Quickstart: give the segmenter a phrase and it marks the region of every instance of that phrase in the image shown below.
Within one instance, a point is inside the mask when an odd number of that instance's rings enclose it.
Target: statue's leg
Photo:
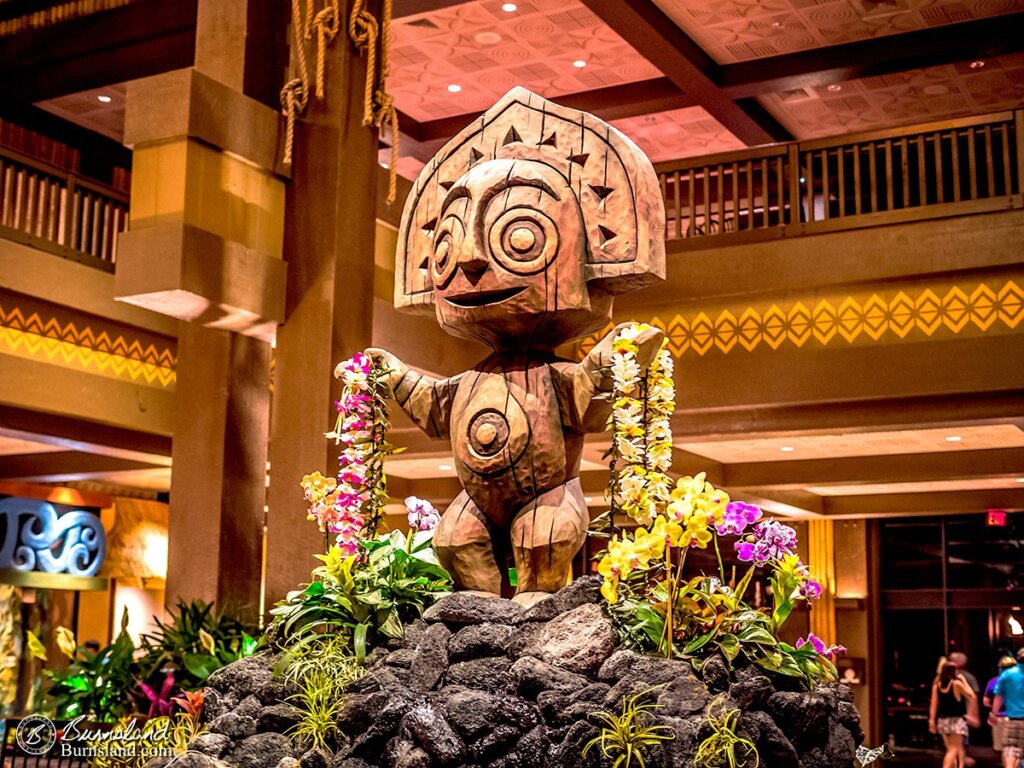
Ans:
[[[482,513],[466,492],[462,491],[453,501],[442,515],[434,535],[433,544],[439,560],[452,576],[457,590],[471,590],[496,596],[501,593],[501,573],[495,559],[491,535]]]
[[[511,543],[517,571],[517,592],[514,600],[524,605],[530,605],[565,585],[574,558],[584,541],[589,520],[589,515],[579,479],[575,479],[542,494],[518,512],[511,526]]]

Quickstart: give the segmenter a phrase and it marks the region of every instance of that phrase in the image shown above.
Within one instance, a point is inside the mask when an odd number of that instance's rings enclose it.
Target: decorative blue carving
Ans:
[[[98,515],[84,510],[75,510],[60,514],[52,503],[15,497],[0,498],[0,528],[4,535],[0,551],[0,569],[15,569],[21,571],[40,571],[48,573],[66,573],[77,576],[94,576],[102,563],[106,547],[105,531]]]

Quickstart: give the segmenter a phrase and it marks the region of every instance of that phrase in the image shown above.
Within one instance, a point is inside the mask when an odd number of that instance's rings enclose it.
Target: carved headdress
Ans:
[[[587,113],[559,106],[517,86],[446,144],[420,173],[406,202],[397,238],[395,307],[431,312],[434,296],[429,267],[433,246],[433,234],[442,204],[454,182],[477,164],[491,160],[529,160],[543,163],[558,172],[574,192],[581,211],[586,240],[584,273],[586,280],[612,295],[642,287],[665,277],[665,211],[657,175],[645,154],[627,137],[607,123]]]

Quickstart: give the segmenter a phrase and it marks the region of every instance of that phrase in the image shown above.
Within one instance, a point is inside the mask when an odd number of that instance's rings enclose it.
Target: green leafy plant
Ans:
[[[279,675],[299,690],[289,700],[300,720],[290,733],[295,740],[303,743],[305,748],[328,748],[336,741],[339,732],[335,720],[346,690],[350,684],[363,676],[364,668],[355,658],[342,635],[309,635],[283,653],[275,669],[275,675]]]
[[[215,611],[214,606],[201,600],[186,602],[180,600],[167,622],[156,619],[156,630],[141,637],[142,654],[138,662],[138,672],[140,680],[155,687],[168,670],[174,671],[176,686],[183,690],[195,690],[202,687],[210,674],[225,665],[254,653],[258,649],[257,629],[228,614]]]
[[[336,718],[342,702],[337,682],[328,670],[313,667],[302,677],[298,693],[289,697],[289,702],[299,717],[299,721],[291,730],[292,737],[304,744],[306,748],[329,749],[335,742],[339,733]]]
[[[759,764],[759,756],[755,745],[749,740],[739,736],[735,731],[740,712],[734,708],[708,718],[707,722],[713,732],[702,741],[694,758],[695,765],[699,768],[756,768]]]
[[[98,722],[113,722],[132,711],[131,693],[136,684],[133,662],[134,644],[126,630],[128,617],[126,612],[122,619],[120,633],[113,643],[95,652],[77,645],[72,634],[63,628],[59,631],[58,644],[71,661],[64,670],[43,670],[52,682],[47,694],[57,719],[72,719],[81,715]]]
[[[602,711],[591,713],[605,724],[600,734],[585,745],[581,755],[585,758],[592,748],[598,747],[605,758],[612,761],[612,768],[630,768],[634,765],[645,768],[643,749],[674,738],[670,726],[654,724],[651,713],[658,708],[657,704],[642,701],[658,688],[652,688],[641,692],[628,699],[623,698],[621,714],[614,714]]]
[[[314,581],[301,590],[291,593],[270,612],[276,617],[268,632],[286,651],[310,636],[321,634],[337,634],[344,638],[360,663],[369,648],[383,637],[400,638],[403,633],[403,622],[417,617],[431,604],[451,590],[451,577],[439,564],[431,547],[432,531],[417,532],[407,538],[401,531],[393,531],[376,539],[360,542],[360,554],[346,557],[338,547],[331,547],[327,554],[317,556],[324,564],[313,571]]]

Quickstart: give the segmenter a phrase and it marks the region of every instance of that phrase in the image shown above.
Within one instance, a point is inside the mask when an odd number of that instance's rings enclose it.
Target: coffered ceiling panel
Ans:
[[[669,16],[718,63],[725,64],[950,24],[1024,10],[1024,0],[655,0],[656,4]]]
[[[701,106],[681,109],[613,121],[614,125],[639,145],[654,163],[699,155],[710,154],[744,148],[744,144],[712,117]]]
[[[1019,107],[1024,99],[1024,53],[990,59],[945,65],[856,80],[830,86],[771,94],[761,99],[766,108],[797,138],[803,139],[938,120]]]
[[[513,86],[520,85],[548,97],[634,82],[660,76],[659,72],[586,8],[574,0],[523,0],[512,13],[502,11],[503,2],[484,0],[399,19],[393,23],[392,75],[388,85],[400,110],[419,122],[485,110]]]

